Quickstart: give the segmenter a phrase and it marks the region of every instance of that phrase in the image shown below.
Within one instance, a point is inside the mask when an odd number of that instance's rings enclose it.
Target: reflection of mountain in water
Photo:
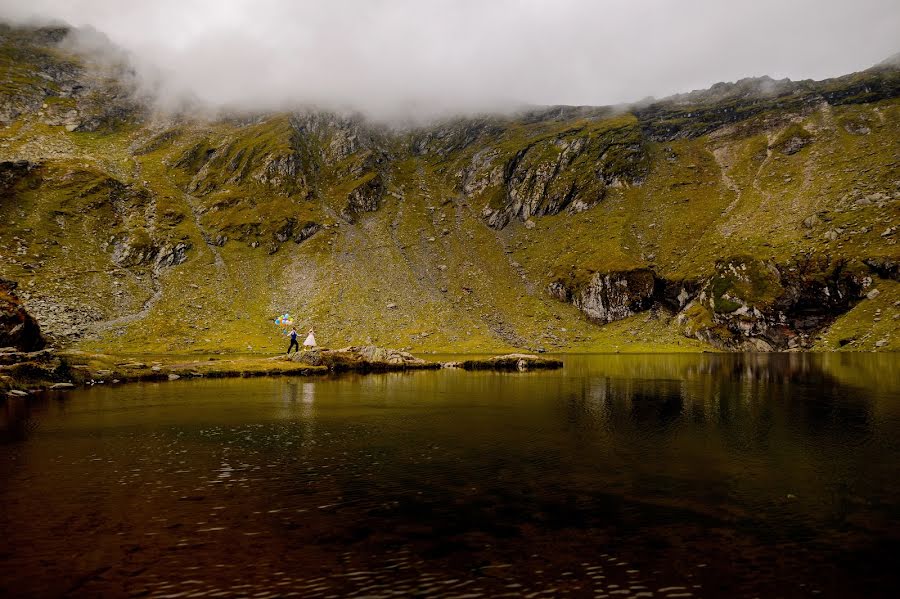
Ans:
[[[863,373],[884,369],[891,373],[892,361],[868,356],[839,357],[806,354],[744,355],[724,354],[708,356],[665,356],[657,360],[631,356],[609,356],[583,374],[579,389],[569,394],[564,409],[568,431],[590,450],[597,476],[608,480],[607,488],[640,503],[678,507],[721,522],[744,519],[757,512],[767,514],[763,532],[778,526],[778,535],[817,536],[816,528],[824,521],[838,522],[850,534],[870,534],[886,514],[882,509],[896,500],[897,489],[883,483],[896,477],[896,466],[884,454],[883,440],[897,433],[896,383],[882,386],[880,377],[866,381]]]
[[[773,417],[780,411],[786,425],[800,432],[828,431],[846,437],[867,435],[872,417],[872,388],[847,383],[832,373],[825,356],[806,354],[719,354],[699,358],[692,356],[662,356],[658,357],[609,356],[603,357],[603,365],[584,378],[582,395],[570,397],[570,409],[574,415],[581,412],[612,421],[631,420],[642,427],[655,426],[664,431],[683,418],[694,423],[713,422],[724,429],[731,427],[764,431],[773,425]]]

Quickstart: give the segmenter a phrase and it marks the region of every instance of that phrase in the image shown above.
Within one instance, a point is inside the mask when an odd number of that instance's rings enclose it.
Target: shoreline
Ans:
[[[189,360],[186,356],[172,355],[173,360],[139,361],[136,355],[91,353],[74,350],[57,350],[47,349],[29,353],[8,351],[0,353],[0,395],[8,397],[23,397],[35,392],[50,390],[67,390],[103,384],[117,385],[138,382],[161,382],[199,378],[249,378],[271,376],[323,376],[331,374],[355,373],[361,374],[449,369],[519,372],[537,369],[554,369],[564,367],[561,360],[528,354],[511,354],[449,362],[427,361],[404,352],[372,346],[355,346],[336,350],[320,349],[286,355],[224,358],[208,356],[204,359]]]

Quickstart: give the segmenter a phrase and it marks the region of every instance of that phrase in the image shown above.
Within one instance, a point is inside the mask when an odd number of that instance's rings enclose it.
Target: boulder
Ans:
[[[0,347],[10,346],[22,351],[29,352],[42,349],[46,344],[37,321],[29,314],[16,294],[17,283],[10,280],[0,279]]]
[[[301,351],[282,358],[314,366],[326,366],[333,372],[349,371],[363,372],[384,371],[393,371],[415,369],[436,369],[442,366],[438,363],[425,361],[410,354],[402,351],[374,346],[352,346],[334,350],[328,349],[317,349]]]
[[[43,363],[51,360],[54,356],[53,350],[47,349],[43,349],[33,352],[11,351],[7,351],[0,353],[0,366],[18,364],[26,362],[38,362]]]

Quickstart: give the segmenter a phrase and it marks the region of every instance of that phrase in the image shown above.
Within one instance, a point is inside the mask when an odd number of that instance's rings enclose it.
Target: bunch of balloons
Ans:
[[[281,328],[281,333],[283,336],[287,336],[291,327],[294,326],[294,320],[292,316],[288,312],[274,318],[274,323]]]

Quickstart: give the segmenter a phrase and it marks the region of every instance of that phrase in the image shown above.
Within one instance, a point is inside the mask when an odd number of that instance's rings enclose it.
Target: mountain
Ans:
[[[275,114],[234,114],[214,119],[161,113],[142,97],[126,64],[96,60],[67,51],[67,28],[0,28],[0,277],[17,282],[16,294],[51,342],[81,349],[126,352],[266,351],[283,349],[271,319],[287,310],[328,346],[369,343],[416,350],[473,351],[515,348],[550,351],[751,349],[890,350],[898,347],[900,184],[900,67],[891,59],[865,71],[825,81],[749,79],[627,107],[548,107],[508,116],[486,115],[397,130],[359,116],[310,111]]]

